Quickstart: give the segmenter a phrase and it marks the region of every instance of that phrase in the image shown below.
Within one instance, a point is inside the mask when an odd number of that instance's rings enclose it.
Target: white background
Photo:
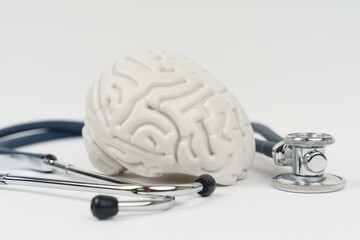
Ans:
[[[108,64],[135,49],[163,49],[178,52],[196,61],[229,87],[245,108],[251,120],[264,122],[278,130],[280,134],[297,131],[320,131],[332,133],[337,139],[336,144],[328,148],[328,171],[344,176],[348,181],[346,189],[337,193],[314,195],[291,194],[274,190],[270,185],[270,177],[288,170],[275,167],[268,158],[257,155],[254,166],[247,179],[229,187],[219,187],[211,198],[188,197],[179,199],[175,208],[166,212],[146,214],[126,213],[107,221],[99,222],[90,215],[89,201],[93,195],[81,193],[13,187],[0,187],[0,235],[12,239],[63,239],[67,238],[96,239],[172,238],[237,239],[340,239],[359,239],[360,197],[359,157],[357,153],[359,142],[357,137],[360,132],[360,82],[360,3],[356,1],[124,1],[2,1],[0,7],[0,128],[18,122],[42,119],[68,119],[83,120],[85,93],[94,77]],[[30,151],[54,153],[62,160],[84,167],[91,168],[80,138],[27,147]]]

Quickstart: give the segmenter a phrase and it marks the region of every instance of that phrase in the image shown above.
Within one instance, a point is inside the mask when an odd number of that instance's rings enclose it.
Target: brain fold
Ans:
[[[237,99],[213,76],[196,64],[180,55],[163,51],[139,51],[131,54],[127,57],[119,60],[104,70],[102,74],[96,78],[87,93],[85,125],[83,132],[86,148],[89,154],[89,158],[96,168],[107,174],[118,174],[124,171],[129,170],[139,175],[152,177],[160,176],[165,173],[182,173],[196,176],[206,173],[212,175],[219,184],[227,185],[232,184],[238,179],[244,178],[253,161],[255,148],[253,132],[247,116]]]

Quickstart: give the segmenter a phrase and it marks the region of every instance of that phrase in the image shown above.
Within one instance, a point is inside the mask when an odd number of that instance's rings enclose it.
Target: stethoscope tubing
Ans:
[[[32,144],[53,140],[71,137],[81,136],[82,129],[84,125],[84,122],[66,121],[40,121],[37,122],[22,124],[5,128],[0,130],[0,147],[5,148],[12,149]],[[16,134],[24,134],[28,133],[28,134],[24,136],[16,136]]]
[[[0,154],[7,154],[11,153],[16,154],[35,155],[33,153],[19,152],[11,149],[15,148],[51,140],[81,136],[81,132],[84,125],[84,122],[68,121],[41,121],[37,122],[22,124],[6,128],[0,130],[0,150]],[[271,157],[272,151],[272,147],[277,143],[283,140],[283,138],[268,127],[260,123],[251,122],[251,125],[254,131],[264,137],[266,141],[258,139],[255,140],[256,144],[256,151]],[[15,134],[22,133],[35,130],[42,130],[43,132],[39,133],[35,133],[25,136],[9,139],[1,140],[1,138],[8,137]]]
[[[273,147],[279,142],[283,140],[283,137],[282,137],[276,133],[271,129],[265,125],[258,123],[252,122],[251,125],[255,133],[257,133],[266,139],[265,141],[256,138],[255,141],[256,147],[256,151],[265,155],[271,158],[273,157]]]
[[[63,132],[72,133],[77,135],[81,135],[81,132],[84,125],[84,123],[79,121],[36,121],[38,122],[33,122],[21,124],[16,125],[1,129],[0,130],[0,138],[8,136],[17,133],[29,131],[43,129],[48,131],[59,132]]]

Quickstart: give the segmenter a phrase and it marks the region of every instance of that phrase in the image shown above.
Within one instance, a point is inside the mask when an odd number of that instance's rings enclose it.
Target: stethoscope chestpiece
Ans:
[[[273,177],[272,184],[275,188],[286,191],[301,193],[321,193],[337,191],[343,189],[346,182],[344,178],[331,174],[325,173],[325,169],[327,164],[327,158],[325,154],[325,146],[329,145],[335,142],[334,137],[329,134],[319,133],[293,133],[287,135],[284,140],[274,146],[273,151],[273,158],[276,165],[285,166],[292,166],[292,172],[283,174]]]

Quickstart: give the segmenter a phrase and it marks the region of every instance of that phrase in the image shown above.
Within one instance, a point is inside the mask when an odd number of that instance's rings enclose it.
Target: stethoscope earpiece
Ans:
[[[99,195],[95,197],[94,197],[91,202],[91,211],[93,215],[94,216],[100,220],[109,218],[114,216],[117,215],[118,211],[118,202],[117,198],[111,196],[105,195]]]
[[[98,195],[93,198],[91,202],[91,211],[93,216],[101,220],[110,218],[114,216],[119,212],[132,211],[161,211],[170,209],[174,206],[175,202],[175,197],[164,196],[164,197],[155,196],[147,200],[131,201],[118,201],[116,197],[105,195]]]
[[[196,178],[195,182],[198,182],[202,184],[202,190],[198,192],[198,194],[204,197],[211,195],[215,190],[216,188],[216,182],[214,178],[210,175],[206,174],[203,174]]]

